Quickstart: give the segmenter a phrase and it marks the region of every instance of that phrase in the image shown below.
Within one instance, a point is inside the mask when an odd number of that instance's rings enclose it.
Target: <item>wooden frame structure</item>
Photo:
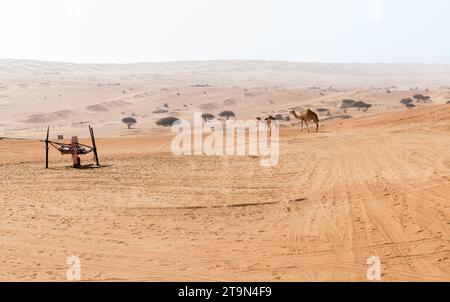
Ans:
[[[80,155],[85,155],[93,152],[95,162],[97,167],[100,167],[96,143],[93,128],[89,125],[89,131],[92,143],[92,146],[85,145],[78,142],[78,137],[76,136],[72,137],[72,140],[70,144],[51,141],[49,139],[49,127],[47,128],[47,132],[46,139],[41,141],[41,142],[45,143],[45,168],[48,169],[49,165],[49,146],[53,147],[61,153],[61,155],[72,154],[73,168],[81,168]]]

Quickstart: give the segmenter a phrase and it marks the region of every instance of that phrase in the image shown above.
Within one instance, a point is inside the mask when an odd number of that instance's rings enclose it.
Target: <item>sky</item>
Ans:
[[[450,63],[450,1],[446,0],[0,0],[0,59],[28,59],[83,63],[120,63],[201,60],[272,60],[306,62],[345,63]]]

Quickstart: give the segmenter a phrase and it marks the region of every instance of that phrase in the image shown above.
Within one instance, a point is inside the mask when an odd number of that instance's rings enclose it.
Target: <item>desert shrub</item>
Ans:
[[[169,111],[165,109],[158,109],[152,112],[155,114],[161,114],[166,113]]]
[[[416,94],[412,97],[417,101],[415,102],[422,103],[426,103],[431,102],[431,98],[430,96],[426,96],[421,94]]]
[[[213,114],[208,113],[204,113],[203,115],[202,113],[202,118],[206,123],[208,120],[212,120],[216,118],[215,117]]]
[[[179,121],[179,119],[175,117],[168,117],[160,119],[156,122],[157,125],[167,127],[171,127],[175,122]]]
[[[318,112],[322,115],[330,112],[330,110],[326,108],[318,108],[317,111]]]
[[[416,105],[412,103],[409,103],[405,105],[407,108],[415,108],[416,106]]]
[[[358,111],[362,109],[365,113],[369,108],[371,108],[373,105],[366,103],[362,101],[357,101],[359,102],[355,102],[353,106],[354,107],[358,109]]]
[[[351,99],[344,99],[341,104],[341,108],[350,108],[354,107],[354,105],[355,101]]]
[[[122,121],[123,123],[127,124],[129,130],[131,127],[131,126],[137,123],[137,120],[135,118],[131,117],[125,117],[127,118],[123,118]]]
[[[228,121],[231,118],[235,118],[236,116],[234,112],[230,111],[222,111],[219,115],[219,116],[227,119]]]
[[[347,110],[345,109],[352,108],[357,108],[359,112],[361,109],[365,112],[370,108],[374,105],[372,105],[362,101],[355,101],[351,99],[346,99],[342,101],[341,105],[341,109],[344,109],[344,112],[347,113]]]
[[[169,105],[166,103],[164,103],[163,107],[168,108],[169,108]]]
[[[446,104],[450,104],[450,100],[446,102]]]
[[[409,104],[412,104],[413,102],[414,101],[410,98],[405,98],[401,100],[400,103],[406,106]]]

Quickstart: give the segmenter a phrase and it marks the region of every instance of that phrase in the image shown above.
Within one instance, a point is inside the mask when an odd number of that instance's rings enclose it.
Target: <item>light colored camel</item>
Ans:
[[[309,128],[308,121],[314,121],[316,125],[316,132],[320,131],[319,130],[319,119],[317,114],[311,110],[309,109],[308,109],[299,115],[294,111],[290,111],[291,114],[297,119],[301,121],[301,131],[303,131],[303,122],[305,122],[309,133]]]

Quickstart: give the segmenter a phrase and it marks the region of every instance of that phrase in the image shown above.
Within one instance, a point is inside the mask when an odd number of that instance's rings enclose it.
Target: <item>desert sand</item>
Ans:
[[[450,104],[450,89],[444,85],[450,75],[448,66],[373,65],[370,73],[364,73],[364,66],[312,65],[267,62],[138,64],[130,66],[61,64],[44,62],[5,61],[0,64],[0,160],[0,280],[35,281],[66,280],[67,256],[80,257],[82,281],[367,281],[367,257],[378,256],[382,263],[382,281],[450,281]],[[261,167],[257,157],[174,156],[169,148],[174,133],[155,125],[156,119],[170,115],[189,119],[193,111],[216,113],[229,109],[243,119],[269,114],[286,114],[290,108],[329,108],[332,116],[323,116],[319,133],[300,132],[298,121],[283,122],[280,131],[280,163],[273,168]],[[71,169],[70,158],[50,152],[50,169],[45,170],[42,139],[49,124],[53,140],[56,134],[88,136],[88,123],[96,129],[100,159],[105,166],[100,169]],[[427,93],[434,101],[409,111],[399,101],[416,93]],[[366,113],[352,109],[345,113],[338,106],[346,98],[368,101],[374,106]],[[129,131],[120,119],[134,113],[139,123]],[[152,113],[167,107],[168,113]],[[91,156],[85,156],[83,162],[91,162]]]

